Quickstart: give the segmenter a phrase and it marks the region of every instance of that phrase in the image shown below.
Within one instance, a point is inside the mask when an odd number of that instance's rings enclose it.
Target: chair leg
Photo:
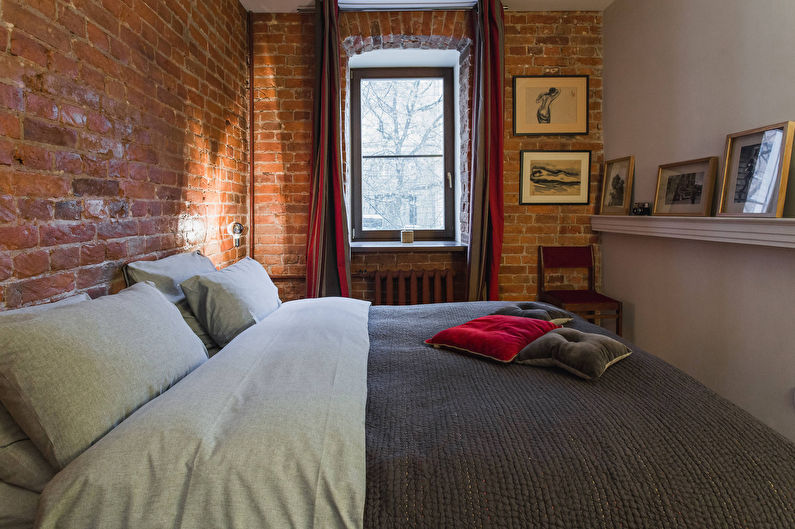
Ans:
[[[623,309],[622,304],[623,303],[619,302],[617,313],[616,324],[616,333],[618,336],[622,336],[622,329]]]

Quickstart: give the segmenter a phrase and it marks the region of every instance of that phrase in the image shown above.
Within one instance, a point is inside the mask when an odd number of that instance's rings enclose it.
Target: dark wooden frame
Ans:
[[[445,228],[441,230],[414,230],[414,240],[455,240],[455,172],[454,80],[454,69],[450,67],[427,68],[360,68],[351,70],[350,100],[351,130],[351,211],[353,234],[352,241],[369,241],[400,240],[400,230],[362,230],[362,221],[361,173],[362,169],[361,146],[361,78],[379,78],[383,79],[398,78],[442,78],[444,83],[444,173],[452,175],[452,185],[445,185]]]
[[[589,134],[590,102],[590,80],[588,75],[520,75],[512,77],[512,118],[513,136],[520,136],[558,135],[562,136],[585,135]],[[585,129],[572,132],[556,132],[552,131],[534,132],[517,132],[517,79],[542,78],[548,79],[563,78],[585,78]]]

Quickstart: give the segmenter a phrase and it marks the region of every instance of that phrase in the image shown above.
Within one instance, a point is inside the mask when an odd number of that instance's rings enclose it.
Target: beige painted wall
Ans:
[[[605,153],[607,159],[632,154],[636,157],[635,201],[653,201],[657,165],[723,153],[726,134],[795,118],[795,3],[791,0],[616,0],[604,14],[604,101]],[[794,441],[795,435],[795,250],[789,249],[605,234],[602,243],[605,292],[625,300],[628,314],[625,333],[639,345],[669,361],[744,408]]]

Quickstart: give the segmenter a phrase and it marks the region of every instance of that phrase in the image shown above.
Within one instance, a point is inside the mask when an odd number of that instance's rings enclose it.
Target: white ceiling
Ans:
[[[578,10],[601,11],[611,4],[614,0],[503,0],[503,4],[509,9],[515,11],[561,11]],[[241,4],[249,11],[260,12],[295,12],[300,8],[311,8],[314,4],[314,0],[241,0]]]

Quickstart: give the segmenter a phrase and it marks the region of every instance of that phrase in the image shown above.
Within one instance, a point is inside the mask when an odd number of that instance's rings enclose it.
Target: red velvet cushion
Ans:
[[[438,348],[445,347],[488,357],[501,362],[511,362],[518,353],[528,344],[559,326],[551,322],[523,317],[503,315],[490,315],[475,319],[463,324],[442,331],[424,342]]]

